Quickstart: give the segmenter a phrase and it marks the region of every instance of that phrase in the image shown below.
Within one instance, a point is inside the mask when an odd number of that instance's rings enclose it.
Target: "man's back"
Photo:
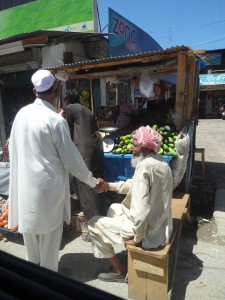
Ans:
[[[16,224],[20,224],[20,232],[44,233],[54,229],[63,218],[64,206],[66,205],[65,221],[69,223],[70,215],[69,178],[69,173],[77,175],[79,179],[85,182],[89,175],[89,170],[84,170],[84,163],[81,158],[70,137],[67,123],[65,119],[53,111],[53,106],[46,101],[37,98],[34,103],[22,108],[18,113],[14,121],[11,133],[9,146],[10,152],[10,189],[11,205],[16,205],[18,199],[19,208],[14,217]]]
[[[94,176],[99,177],[103,177],[103,160],[96,135],[96,131],[97,129],[95,117],[89,109],[78,103],[74,103],[76,104],[71,104],[66,107],[67,119],[72,139],[84,160],[87,166],[92,172]]]
[[[70,129],[71,137],[76,145],[93,142],[93,139],[96,143],[96,135],[95,133],[97,129],[96,125],[96,121],[94,116],[90,110],[82,105],[78,103],[74,103],[76,104],[71,104],[66,107],[67,117],[68,124]]]
[[[169,166],[159,154],[149,154],[137,165],[132,181],[132,185],[127,195],[122,203],[124,212],[127,216],[134,224],[135,231],[137,236],[141,237],[143,247],[148,248],[153,248],[157,247],[163,242],[168,241],[172,228],[172,217],[171,208],[173,179],[172,178],[172,174]]]

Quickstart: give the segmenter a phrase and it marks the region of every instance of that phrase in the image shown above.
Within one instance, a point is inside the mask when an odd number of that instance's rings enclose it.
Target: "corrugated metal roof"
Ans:
[[[84,38],[105,37],[103,36],[111,35],[109,34],[93,33],[73,32],[56,31],[48,30],[38,30],[36,31],[30,32],[26,32],[16,35],[8,37],[9,38],[0,39],[0,44],[5,44],[9,43],[14,42],[25,39],[36,37],[43,34],[48,35],[49,39],[53,39],[57,38],[59,40],[73,39]]]
[[[100,58],[102,59],[88,60],[79,61],[69,64],[60,65],[48,67],[44,68],[50,70],[68,68],[89,65],[95,65],[95,66],[99,64],[118,62],[128,61],[138,59],[147,58],[153,56],[160,56],[172,54],[175,54],[181,51],[186,51],[193,50],[189,47],[185,46],[181,45],[183,46],[179,46],[168,48],[164,50],[151,51],[137,54],[133,54],[122,56],[112,57]]]

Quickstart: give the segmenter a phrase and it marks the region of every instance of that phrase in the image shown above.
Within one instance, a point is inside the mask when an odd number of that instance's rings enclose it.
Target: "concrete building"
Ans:
[[[225,49],[217,49],[219,50],[206,51],[205,54],[201,55],[200,56],[202,60],[201,72],[200,77],[200,93],[199,114],[200,118],[205,118],[203,119],[212,118],[219,118],[219,107],[223,104],[225,104]]]
[[[86,61],[98,58],[102,58],[108,56],[108,44],[105,34],[101,34],[97,32],[96,1],[86,0],[88,6],[87,11],[88,17],[93,21],[71,24],[70,17],[75,20],[74,13],[71,8],[78,12],[80,5],[79,1],[67,1],[65,9],[57,10],[57,18],[63,22],[66,12],[68,17],[68,24],[58,23],[56,27],[43,30],[38,27],[46,28],[45,23],[48,23],[48,19],[51,19],[56,11],[55,2],[51,0],[47,3],[42,0],[38,2],[42,11],[41,17],[45,11],[45,4],[52,5],[44,19],[44,16],[41,24],[37,23],[34,27],[26,27],[25,24],[29,22],[29,12],[31,5],[37,5],[37,1],[19,0],[21,1],[1,1],[0,6],[0,14],[7,20],[0,32],[0,147],[4,145],[10,134],[11,126],[17,111],[23,106],[32,102],[34,98],[30,79],[32,75],[37,69],[60,65],[73,63],[79,61]],[[23,15],[27,22],[22,26],[23,19],[16,19],[13,24],[13,18],[18,15]],[[32,14],[32,23],[35,18],[40,18],[40,14]],[[57,1],[58,7],[65,5],[65,1]],[[83,25],[83,28],[70,29],[74,27]],[[22,27],[17,29],[17,25]],[[84,14],[84,22],[86,17]]]

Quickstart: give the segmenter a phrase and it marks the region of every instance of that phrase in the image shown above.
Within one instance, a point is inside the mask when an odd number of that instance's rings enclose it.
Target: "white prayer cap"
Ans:
[[[32,77],[31,80],[37,92],[42,92],[46,91],[50,88],[51,88],[55,81],[55,77],[47,70],[39,70],[35,72]]]

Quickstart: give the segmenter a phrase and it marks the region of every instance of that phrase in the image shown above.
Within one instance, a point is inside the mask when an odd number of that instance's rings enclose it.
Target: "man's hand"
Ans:
[[[98,178],[97,181],[97,183],[94,189],[93,190],[97,193],[107,192],[109,187],[108,183],[103,180],[102,178]]]
[[[62,117],[66,119],[66,112],[62,107],[59,113]]]
[[[133,239],[128,239],[130,240],[125,240],[125,248],[126,246],[127,245],[131,245],[135,246],[139,243],[135,243]]]

